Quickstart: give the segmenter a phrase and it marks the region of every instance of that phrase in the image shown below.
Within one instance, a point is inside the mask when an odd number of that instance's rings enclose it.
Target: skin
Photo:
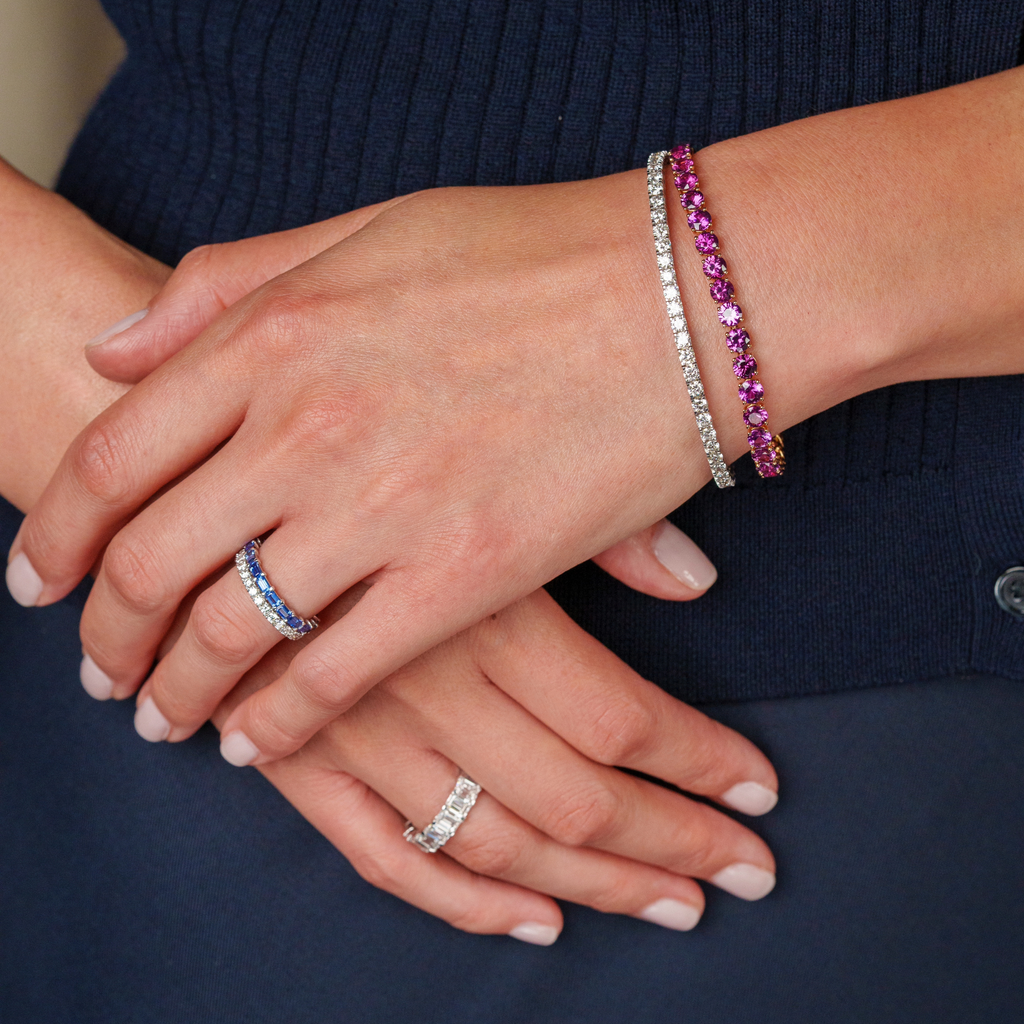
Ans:
[[[464,929],[483,933],[511,933],[528,941],[552,942],[561,927],[561,913],[551,896],[582,902],[601,910],[641,916],[655,903],[662,909],[655,923],[693,926],[704,904],[695,877],[712,879],[735,863],[752,865],[771,883],[775,864],[763,842],[735,821],[677,793],[616,771],[612,765],[631,767],[719,801],[738,783],[758,782],[770,797],[778,787],[771,765],[752,744],[647,683],[569,620],[543,592],[537,592],[412,662],[294,755],[261,769],[282,793],[343,852],[368,880]],[[254,267],[271,277],[279,261],[302,260],[306,247],[323,244],[323,228],[262,241],[258,250],[248,243],[193,258],[167,286],[169,270],[110,236],[64,201],[0,165],[0,219],[19,257],[2,266],[0,349],[4,357],[0,492],[24,509],[31,509],[75,434],[128,388],[101,379],[85,360],[81,340],[148,302],[162,289],[165,309],[211,310],[254,282]],[[459,764],[489,790],[443,856],[429,857],[399,839],[405,816],[425,826],[448,794]],[[623,580],[637,566],[637,583],[678,598],[699,594],[671,577],[650,554],[650,530],[632,538],[618,555]],[[252,669],[213,716],[221,724],[234,705],[278,676],[302,646],[280,644]],[[359,589],[343,595],[324,611],[325,622],[338,621],[360,596]],[[171,648],[201,590],[186,598],[160,654]]]
[[[67,594],[106,546],[107,553],[83,619],[84,646],[122,694],[139,686],[184,596],[250,537],[274,531],[262,550],[268,574],[301,612],[312,613],[364,578],[374,584],[351,612],[313,638],[275,681],[235,708],[224,729],[247,738],[258,764],[289,754],[383,678],[431,647],[667,513],[705,484],[709,476],[668,333],[651,250],[642,170],[591,181],[523,188],[442,190],[412,196],[381,211],[367,226],[242,300],[79,435],[12,547],[36,568],[42,605]],[[829,114],[719,144],[698,154],[698,170],[748,318],[776,432],[857,393],[905,380],[1024,371],[1024,301],[1004,269],[1021,263],[1023,74],[1016,70],[924,96]],[[236,586],[226,580],[212,585],[194,605],[186,629],[142,690],[176,739],[190,735],[277,639]],[[744,450],[743,430],[718,327],[676,206],[672,206],[681,285],[723,450],[730,461]],[[200,461],[201,467],[138,513],[139,507]],[[969,167],[971,210],[949,198],[962,195]]]

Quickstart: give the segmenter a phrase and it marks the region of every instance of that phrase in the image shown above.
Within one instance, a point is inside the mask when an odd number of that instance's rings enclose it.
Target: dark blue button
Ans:
[[[996,581],[994,591],[997,602],[1001,608],[1016,617],[1024,619],[1024,567],[1018,566],[1007,569]]]

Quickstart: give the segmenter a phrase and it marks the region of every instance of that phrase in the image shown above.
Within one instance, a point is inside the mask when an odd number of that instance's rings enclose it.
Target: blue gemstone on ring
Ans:
[[[271,624],[281,632],[293,639],[311,632],[320,624],[315,618],[308,620],[302,618],[289,608],[273,587],[262,568],[257,554],[259,547],[258,541],[254,540],[245,544],[239,554],[243,555],[245,562],[244,567],[240,559],[236,559],[239,563],[239,571],[250,590],[255,586],[259,596],[253,595],[256,605]]]

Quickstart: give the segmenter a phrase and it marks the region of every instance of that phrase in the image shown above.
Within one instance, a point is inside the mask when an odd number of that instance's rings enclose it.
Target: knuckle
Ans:
[[[210,597],[207,592],[197,600],[190,617],[190,624],[196,643],[202,652],[215,663],[230,669],[241,669],[247,665],[254,651],[259,647],[260,639],[244,615],[232,614]]]
[[[214,258],[214,254],[218,247],[216,244],[204,244],[193,249],[184,255],[175,268],[174,277],[176,281],[196,279],[205,282],[209,275],[209,270]]]
[[[294,659],[290,667],[290,673],[295,686],[307,704],[319,711],[334,714],[346,710],[360,691],[357,680],[347,673],[342,666],[318,653],[315,647],[307,648]]]
[[[607,787],[602,785],[587,787],[578,792],[560,800],[545,811],[540,826],[545,833],[563,845],[575,847],[596,845],[610,836],[616,829],[622,810],[622,802],[617,794]]]
[[[91,496],[103,504],[116,507],[123,503],[129,491],[129,484],[125,470],[130,460],[129,444],[123,432],[112,423],[93,423],[83,434],[74,452],[73,472],[80,486]]]
[[[108,547],[103,558],[102,571],[108,585],[122,604],[139,615],[151,615],[163,609],[167,602],[168,596],[159,561],[139,537],[126,536],[122,533],[115,537]]]
[[[300,407],[291,412],[283,425],[290,446],[308,452],[337,452],[350,440],[354,430],[358,429],[365,421],[360,405],[347,396],[339,394],[330,396],[320,396],[307,398]]]
[[[503,827],[497,824],[477,824],[471,830],[460,830],[452,844],[455,848],[451,851],[459,862],[476,873],[494,878],[505,879],[512,876],[523,859],[525,842],[520,830]]]
[[[347,856],[353,867],[362,878],[371,885],[385,891],[397,894],[403,889],[403,878],[404,870],[401,856],[377,845],[372,853],[364,850],[357,851],[351,850],[347,852]]]
[[[723,780],[728,779],[734,768],[734,764],[728,731],[716,722],[708,722],[713,728],[693,728],[687,737],[686,754],[686,764],[679,766],[687,785],[701,791],[708,789],[715,790]]]
[[[262,364],[268,361],[291,361],[300,355],[315,350],[321,343],[321,330],[316,308],[295,281],[286,284],[272,283],[265,286],[258,301],[246,310],[238,325],[240,329],[235,336],[246,357],[259,359]]]
[[[591,722],[581,739],[581,751],[594,760],[607,765],[630,765],[646,752],[657,727],[657,716],[653,709],[631,695],[616,695],[603,699],[602,704],[591,718]]]

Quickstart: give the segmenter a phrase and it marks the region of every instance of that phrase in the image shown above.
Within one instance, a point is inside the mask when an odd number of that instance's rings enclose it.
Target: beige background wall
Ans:
[[[123,44],[101,10],[98,0],[0,0],[0,155],[43,185],[52,186],[69,144],[93,100],[123,56]]]

